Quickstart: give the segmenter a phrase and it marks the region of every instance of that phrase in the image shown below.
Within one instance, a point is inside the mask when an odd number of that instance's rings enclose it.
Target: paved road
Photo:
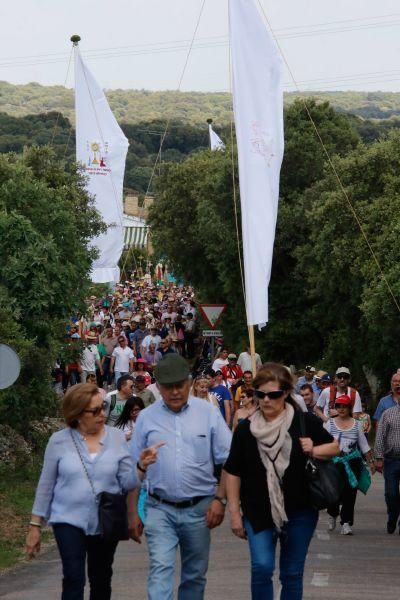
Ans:
[[[327,522],[326,514],[322,513],[309,553],[305,576],[304,600],[378,600],[381,596],[388,600],[400,600],[400,575],[399,562],[400,536],[396,533],[390,536],[385,533],[386,519],[383,495],[383,478],[377,474],[372,488],[366,497],[359,494],[356,512],[355,536],[349,537],[340,536],[338,532],[329,535],[326,530]],[[250,597],[249,588],[249,568],[247,544],[231,536],[227,522],[214,532],[206,596],[206,600],[242,600]],[[0,597],[9,600],[57,600],[60,596],[60,564],[55,550],[50,550],[38,560],[0,577]],[[146,600],[145,583],[147,571],[146,547],[127,542],[120,544],[115,563],[115,574],[113,580],[113,597],[118,600]]]

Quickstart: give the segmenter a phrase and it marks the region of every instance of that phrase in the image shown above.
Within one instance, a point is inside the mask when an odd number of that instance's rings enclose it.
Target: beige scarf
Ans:
[[[258,448],[261,459],[266,469],[267,475],[267,483],[273,521],[279,532],[283,525],[288,519],[285,511],[283,494],[281,484],[285,471],[289,464],[290,457],[292,446],[292,439],[288,431],[292,422],[294,414],[294,409],[289,403],[285,403],[285,408],[279,416],[271,422],[267,422],[262,414],[261,410],[257,410],[250,418],[250,431],[257,441]]]

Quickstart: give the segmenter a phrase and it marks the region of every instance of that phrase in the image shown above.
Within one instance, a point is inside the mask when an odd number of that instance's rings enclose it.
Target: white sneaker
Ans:
[[[336,517],[329,516],[328,519],[328,531],[334,531],[336,527]]]
[[[352,535],[353,533],[351,528],[349,524],[350,523],[343,523],[341,530],[341,534],[344,535]]]

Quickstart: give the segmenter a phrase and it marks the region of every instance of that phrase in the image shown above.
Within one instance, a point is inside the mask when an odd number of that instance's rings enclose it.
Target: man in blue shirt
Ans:
[[[384,411],[395,406],[400,403],[400,373],[396,372],[398,373],[393,374],[391,381],[391,393],[384,397],[380,399],[374,414],[373,417],[374,421],[378,422],[380,419]]]
[[[314,366],[307,365],[304,370],[304,376],[299,377],[295,385],[295,392],[300,395],[300,390],[302,385],[306,384],[306,383],[311,385],[313,389],[314,393],[318,394],[319,390],[315,378],[315,374],[316,370]]]
[[[203,600],[210,545],[210,530],[223,522],[225,507],[225,487],[222,479],[217,491],[217,481],[214,474],[215,466],[223,464],[229,454],[231,434],[219,411],[211,404],[190,395],[189,367],[185,359],[177,354],[170,354],[155,366],[155,376],[162,398],[141,412],[136,422],[135,431],[130,447],[139,469],[144,471],[139,461],[141,449],[152,443],[164,444],[159,453],[157,467],[147,468],[146,475],[149,493],[146,503],[146,520],[144,529],[148,544],[150,563],[148,581],[148,600],[171,600],[173,596],[175,560],[178,546],[181,554],[181,578],[178,595],[179,600]],[[132,538],[139,543],[143,530],[143,525],[137,511],[137,491],[130,493],[129,506],[129,518]]]

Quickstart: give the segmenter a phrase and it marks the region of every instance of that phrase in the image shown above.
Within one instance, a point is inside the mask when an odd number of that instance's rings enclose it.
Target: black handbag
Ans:
[[[306,463],[305,472],[311,499],[314,508],[318,510],[324,509],[339,502],[343,490],[344,484],[343,479],[340,472],[332,460],[323,460],[315,459],[308,455]],[[301,437],[307,437],[306,432],[304,414],[299,412],[300,420],[300,425]]]
[[[123,492],[117,494],[104,491],[98,494],[96,492],[94,486],[82,457],[81,453],[71,430],[70,429],[71,436],[83,467],[85,473],[88,480],[98,508],[98,514],[101,539],[111,542],[117,542],[129,539],[127,509],[127,494]]]

